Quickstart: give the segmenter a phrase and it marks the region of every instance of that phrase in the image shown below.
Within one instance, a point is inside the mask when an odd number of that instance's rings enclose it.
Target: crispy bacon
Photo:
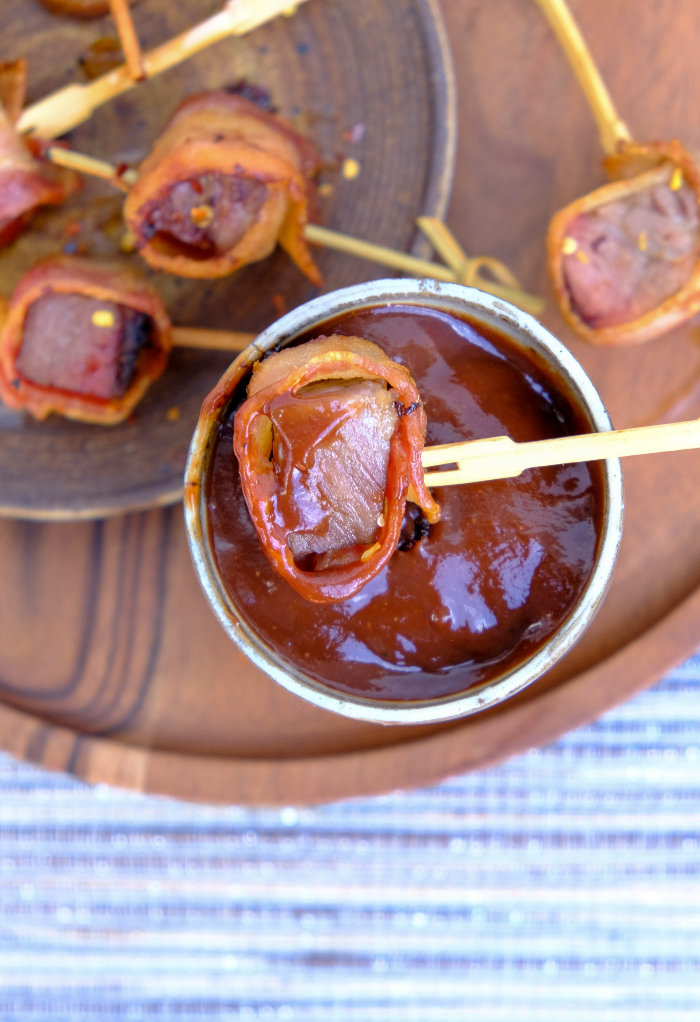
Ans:
[[[72,419],[112,425],[125,419],[165,366],[172,344],[170,319],[157,292],[133,270],[116,264],[99,264],[75,257],[63,256],[48,259],[35,266],[21,279],[11,299],[8,314],[0,335],[0,396],[10,408],[25,408],[41,420],[53,411]]]
[[[0,65],[0,247],[9,244],[23,230],[38,206],[59,204],[80,186],[80,179],[75,173],[35,159],[27,144],[14,128],[14,123],[21,111],[26,83],[27,65],[25,59]]]
[[[572,204],[553,217],[548,234],[548,262],[556,297],[565,320],[585,340],[604,345],[640,343],[659,336],[694,315],[700,308],[700,171],[694,159],[678,141],[667,143],[622,143],[619,152],[604,161],[612,182]]]
[[[312,259],[302,231],[307,223],[309,192],[320,161],[315,146],[275,115],[264,111],[242,97],[219,90],[190,97],[178,108],[139,171],[139,178],[127,198],[124,210],[127,225],[135,236],[138,249],[150,265],[186,277],[212,278],[227,275],[243,265],[266,258],[279,242],[302,271],[315,283],[321,285],[321,276]]]
[[[439,521],[440,509],[425,486],[421,458],[427,421],[416,386],[406,368],[390,360],[380,348],[362,338],[333,335],[273,354],[255,366],[246,400],[235,416],[234,449],[239,464],[241,483],[247,506],[264,550],[275,571],[307,599],[316,602],[339,602],[353,596],[384,567],[399,543],[407,499],[418,504],[429,523]]]

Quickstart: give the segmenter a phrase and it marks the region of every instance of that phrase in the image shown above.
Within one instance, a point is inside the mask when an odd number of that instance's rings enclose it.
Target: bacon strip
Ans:
[[[350,598],[379,573],[394,552],[399,541],[407,498],[418,504],[431,524],[439,520],[440,509],[425,485],[421,459],[427,420],[414,382],[405,367],[393,362],[375,345],[363,339],[335,336],[314,341],[270,356],[256,367],[246,400],[235,416],[234,449],[239,463],[241,483],[247,506],[265,553],[276,572],[306,599],[316,602],[337,602]],[[280,519],[282,484],[275,465],[269,413],[275,398],[286,392],[294,395],[312,383],[330,380],[384,380],[396,395],[399,417],[390,444],[385,490],[385,509],[377,524],[377,532],[371,543],[350,551],[346,564],[341,557],[325,570],[307,571],[296,565],[288,539],[290,535],[289,523]]]
[[[184,277],[211,278],[227,275],[244,265],[266,258],[279,242],[302,271],[318,286],[322,281],[302,234],[308,218],[308,202],[312,179],[319,166],[319,155],[311,142],[294,132],[283,120],[239,96],[219,91],[190,96],[177,110],[139,170],[139,178],[127,198],[124,209],[126,224],[135,236],[138,250],[150,265]]]
[[[677,140],[667,143],[622,143],[619,152],[604,161],[612,182],[569,205],[553,217],[548,234],[548,264],[557,301],[563,317],[582,339],[601,345],[637,344],[655,338],[695,315],[700,309],[700,170],[695,160]],[[635,239],[628,234],[635,226],[640,228]]]
[[[28,63],[24,59],[0,65],[0,247],[7,245],[24,229],[38,206],[59,204],[80,186],[80,178],[73,172],[36,160],[24,139],[15,130],[14,125],[23,105]]]
[[[157,292],[134,271],[116,264],[99,264],[74,257],[62,256],[45,260],[34,267],[21,279],[12,297],[7,318],[0,334],[0,397],[9,407],[28,410],[39,420],[53,411],[72,419],[103,424],[114,424],[122,421],[129,415],[148,387],[164,370],[172,346],[171,325],[167,312]],[[35,302],[60,294],[86,296],[105,303],[111,303],[147,315],[152,323],[150,343],[140,351],[126,390],[118,396],[101,397],[85,392],[83,381],[76,380],[76,390],[41,385],[23,376],[18,366],[28,312]]]

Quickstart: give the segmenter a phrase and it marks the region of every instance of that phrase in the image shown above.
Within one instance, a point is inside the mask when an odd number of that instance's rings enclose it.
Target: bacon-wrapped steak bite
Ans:
[[[350,598],[382,569],[399,543],[407,498],[417,504],[430,524],[439,520],[440,509],[425,486],[421,458],[427,421],[416,386],[406,368],[390,360],[380,348],[361,337],[323,337],[269,356],[255,366],[246,400],[235,416],[234,443],[245,501],[266,555],[275,570],[305,598],[317,602],[337,602]]]
[[[65,255],[39,263],[22,278],[11,300],[8,314],[0,336],[0,396],[10,407],[25,408],[41,420],[53,411],[72,419],[112,425],[126,419],[149,385],[163,371],[172,345],[171,325],[163,303],[155,290],[133,270],[114,264],[99,264]]]
[[[25,59],[0,65],[0,247],[9,244],[26,226],[35,210],[41,205],[58,205],[80,186],[80,178],[73,172],[35,159],[28,145],[15,129],[14,124],[22,109],[26,81],[27,67]]]
[[[192,96],[176,111],[139,171],[139,178],[126,199],[124,211],[126,223],[135,236],[138,250],[150,265],[184,277],[212,278],[227,275],[243,265],[266,258],[279,242],[302,271],[316,284],[321,284],[320,274],[312,259],[303,232],[307,222],[308,194],[320,162],[315,146],[277,117],[238,95],[217,91]]]
[[[694,160],[679,142],[646,144],[625,143],[604,163],[614,181],[559,212],[551,222],[548,241],[549,265],[555,291],[564,318],[583,339],[606,345],[639,343],[657,337],[695,314],[700,308],[700,173]]]

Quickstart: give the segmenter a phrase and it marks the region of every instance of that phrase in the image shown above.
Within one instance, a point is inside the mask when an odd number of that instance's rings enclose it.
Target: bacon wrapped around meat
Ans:
[[[700,172],[694,159],[679,142],[646,144],[622,143],[619,152],[604,161],[612,182],[560,211],[551,222],[548,239],[548,261],[557,300],[564,318],[583,339],[603,345],[640,343],[661,335],[700,311]]]
[[[211,278],[224,276],[249,263],[263,259],[271,253],[278,241],[297,265],[316,285],[322,280],[304,239],[310,183],[320,164],[315,146],[290,128],[282,119],[261,109],[239,95],[218,91],[191,96],[179,107],[139,170],[139,177],[126,200],[124,211],[127,227],[135,234],[137,248],[150,265],[184,277]]]
[[[26,409],[41,420],[54,411],[72,419],[114,425],[127,417],[153,380],[162,373],[172,346],[171,323],[158,293],[132,269],[115,264],[102,264],[63,255],[38,264],[21,279],[11,299],[8,313],[0,335],[0,397],[11,408]]]
[[[391,361],[381,349],[363,338],[334,335],[317,339],[269,356],[255,366],[247,398],[235,416],[234,449],[239,464],[241,483],[247,506],[265,553],[276,572],[306,599],[316,602],[336,602],[350,598],[382,570],[399,543],[407,499],[418,504],[430,524],[439,520],[440,509],[425,485],[421,459],[427,420],[414,382],[405,367]]]
[[[27,69],[26,60],[0,65],[0,246],[7,245],[22,231],[37,208],[43,205],[58,205],[79,187],[80,179],[75,173],[35,159],[27,144],[13,127],[23,106]]]

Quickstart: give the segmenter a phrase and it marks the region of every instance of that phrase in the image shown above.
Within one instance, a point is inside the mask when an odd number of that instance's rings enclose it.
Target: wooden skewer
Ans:
[[[427,486],[456,485],[518,476],[529,468],[700,448],[700,419],[689,421],[588,434],[524,443],[516,443],[506,436],[430,447],[423,449],[422,460],[424,468],[456,464],[458,468],[424,473]]]
[[[255,340],[256,334],[250,333],[227,331],[219,331],[211,329],[186,327],[173,327],[172,332],[173,344],[177,347],[182,347],[235,352],[240,352]]]
[[[620,141],[631,141],[632,137],[626,125],[618,115],[609,93],[588,49],[580,30],[566,4],[565,0],[534,0],[542,11],[559,41],[586,97],[598,126],[602,146],[606,154],[614,154]]]
[[[304,230],[305,239],[310,242],[365,259],[421,277],[461,283],[460,275],[450,268],[356,238],[313,224],[308,224]],[[108,180],[114,185],[126,191],[136,178],[138,172],[129,170],[119,176],[113,164],[57,146],[49,146],[46,151],[47,158],[53,162],[81,172]],[[534,315],[539,315],[544,307],[544,300],[521,290],[517,281],[503,265],[493,260],[516,286],[496,283],[474,274],[473,286],[504,299]],[[475,263],[492,261],[487,257],[469,261]]]
[[[129,0],[109,0],[111,13],[119,35],[128,70],[132,78],[136,81],[144,80],[146,74],[143,66],[141,49],[132,18],[129,4]]]
[[[409,273],[416,277],[434,279],[455,283],[461,283],[458,274],[452,269],[430,261],[425,260],[312,224],[308,224],[303,233],[308,241]],[[473,286],[503,299],[536,316],[542,312],[545,302],[537,296],[526,293],[520,289],[492,282],[480,277]]]
[[[126,170],[122,175],[117,174],[117,168],[108,162],[56,145],[47,147],[44,155],[54,164],[71,169],[89,176],[93,176],[107,180],[114,186],[127,193],[129,188],[137,178],[137,171],[130,169]]]
[[[418,217],[416,223],[433,245],[438,254],[455,272],[458,282],[468,286],[479,287],[493,283],[480,275],[480,269],[487,268],[501,285],[518,290],[522,290],[521,284],[512,272],[501,261],[491,257],[468,257],[442,220],[435,217]]]
[[[142,55],[142,67],[146,77],[150,78],[174,66],[212,44],[231,35],[243,35],[280,14],[291,14],[304,0],[226,0],[223,10],[178,36]],[[32,132],[44,139],[53,139],[65,133],[89,118],[97,107],[133,88],[136,83],[127,65],[123,65],[85,85],[72,84],[53,93],[24,110],[16,125],[20,133]]]
[[[466,255],[454,236],[439,218],[423,216],[416,218],[416,223],[431,243],[438,254],[450,268],[454,270],[457,275],[465,278],[471,261]],[[516,282],[515,286],[520,286]]]

